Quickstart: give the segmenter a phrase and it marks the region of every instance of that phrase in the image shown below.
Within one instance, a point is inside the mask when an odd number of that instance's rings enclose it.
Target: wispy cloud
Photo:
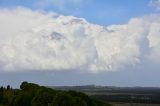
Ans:
[[[151,0],[150,3],[150,5],[154,7],[158,10],[160,10],[160,0]]]

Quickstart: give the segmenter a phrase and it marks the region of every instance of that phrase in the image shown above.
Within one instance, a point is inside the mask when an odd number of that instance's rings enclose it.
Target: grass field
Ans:
[[[135,103],[110,103],[114,106],[160,106],[160,104],[147,104]]]

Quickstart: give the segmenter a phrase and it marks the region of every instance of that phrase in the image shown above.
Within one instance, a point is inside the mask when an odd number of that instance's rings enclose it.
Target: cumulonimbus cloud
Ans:
[[[0,65],[1,70],[8,71],[33,70],[68,70],[72,69],[87,70],[91,72],[110,71],[115,71],[126,66],[132,66],[140,62],[140,56],[147,55],[153,57],[160,57],[160,49],[158,45],[160,45],[160,15],[154,15],[146,16],[139,18],[134,18],[129,21],[128,24],[118,25],[103,26],[92,24],[88,22],[82,18],[78,18],[71,16],[65,16],[54,13],[43,13],[25,8],[17,8],[12,10],[8,9],[0,9]],[[148,46],[150,53],[148,54],[141,51],[141,42],[143,42],[143,39],[148,39],[149,44]]]

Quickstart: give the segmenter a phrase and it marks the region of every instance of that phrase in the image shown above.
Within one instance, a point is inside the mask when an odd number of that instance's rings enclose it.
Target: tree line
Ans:
[[[1,87],[0,90],[0,106],[111,106],[110,104],[100,101],[93,99],[83,93],[74,91],[68,91],[56,90],[42,86],[40,86],[37,84],[25,82],[22,82],[20,86],[20,89],[12,89],[9,85],[5,88],[6,87]]]

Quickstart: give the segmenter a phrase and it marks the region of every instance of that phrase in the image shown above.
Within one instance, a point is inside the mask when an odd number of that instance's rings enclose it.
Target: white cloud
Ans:
[[[149,52],[151,52],[149,57],[152,59],[157,61],[160,62],[160,20],[159,16],[160,18],[160,14],[156,19],[154,17],[154,20],[158,20],[156,21],[154,21],[151,26],[150,29],[148,37],[149,42],[149,46],[151,49],[151,51]]]
[[[150,5],[154,7],[158,10],[160,10],[160,0],[151,0],[150,3]]]
[[[13,10],[5,9],[0,9],[0,64],[1,70],[7,71],[34,70],[65,70],[76,69],[87,70],[91,72],[110,71],[116,71],[129,65],[130,66],[134,65],[140,62],[140,56],[142,56],[140,49],[141,47],[140,42],[142,42],[144,38],[148,38],[150,43],[150,48],[155,48],[151,50],[151,55],[158,54],[160,49],[158,45],[160,44],[159,38],[159,29],[160,24],[159,15],[155,15],[147,16],[140,18],[134,18],[129,21],[128,24],[120,25],[113,25],[106,27],[88,23],[85,19],[68,16],[58,15],[54,13],[46,14],[35,11],[25,8],[18,8]]]

